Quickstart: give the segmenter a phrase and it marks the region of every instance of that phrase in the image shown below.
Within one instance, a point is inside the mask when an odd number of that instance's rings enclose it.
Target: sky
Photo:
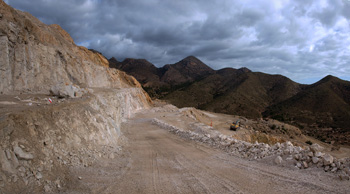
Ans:
[[[92,49],[98,50],[108,58],[114,57],[120,61],[126,58],[143,58],[160,67],[166,64],[173,64],[190,55],[195,56],[214,69],[229,67],[237,68],[246,67],[254,71],[284,75],[297,82],[308,84],[313,83],[327,75],[332,75],[350,81],[350,0],[221,0],[217,1],[201,0],[32,0],[28,1],[20,0],[5,0],[6,3],[17,9],[28,12],[47,24],[58,24],[69,33],[77,44]]]

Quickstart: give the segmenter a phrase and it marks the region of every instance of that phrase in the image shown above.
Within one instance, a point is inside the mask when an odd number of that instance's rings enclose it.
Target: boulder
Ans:
[[[281,148],[281,144],[278,142],[271,147],[275,150],[276,150]]]
[[[9,160],[7,160],[6,155],[4,151],[0,149],[0,163],[2,171],[8,174],[8,175],[13,174],[15,173],[15,169],[12,166]]]
[[[315,165],[316,164],[319,162],[319,158],[317,157],[312,157],[312,161]]]
[[[275,159],[275,163],[279,165],[281,164],[283,160],[281,156],[277,156]]]
[[[27,160],[31,160],[35,157],[30,153],[26,152],[21,149],[23,148],[21,148],[16,145],[13,148],[14,152],[19,159]]]
[[[292,154],[294,151],[293,146],[289,146],[289,144],[283,151],[283,153],[287,155],[288,154]]]
[[[337,171],[339,169],[335,167],[330,171],[333,173]]]
[[[315,153],[315,152],[319,152],[323,150],[324,148],[318,144],[316,143],[315,143],[310,146],[310,150]]]
[[[313,152],[309,152],[307,154],[309,157],[313,157],[314,156]]]
[[[304,168],[308,168],[309,167],[307,161],[306,163],[304,160],[303,165]]]
[[[319,152],[315,152],[315,157],[320,157],[324,155],[324,153]]]
[[[51,87],[50,90],[50,94],[57,96],[61,98],[66,98],[68,97],[73,98],[77,98],[83,96],[84,93],[86,93],[86,91],[82,89],[78,86],[72,85],[58,84],[56,85]]]
[[[296,165],[296,167],[300,168],[298,169],[302,168],[302,165],[299,161]]]
[[[325,166],[330,165],[332,164],[334,159],[333,158],[331,155],[327,154],[326,153],[323,157],[324,164]]]

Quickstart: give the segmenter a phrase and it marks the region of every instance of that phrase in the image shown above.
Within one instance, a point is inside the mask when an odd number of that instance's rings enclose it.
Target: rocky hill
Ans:
[[[0,193],[23,193],[64,192],[70,184],[75,184],[78,180],[77,176],[70,173],[70,168],[84,168],[103,158],[113,158],[120,148],[123,136],[120,130],[121,122],[137,111],[149,107],[152,102],[136,79],[119,70],[109,68],[109,63],[107,59],[97,52],[89,50],[83,47],[76,46],[69,34],[57,25],[46,25],[28,13],[13,9],[1,0],[0,1],[0,165]]]
[[[301,86],[285,77],[277,75],[271,75],[253,72],[245,68],[237,69],[226,68],[226,69],[219,70],[215,73],[199,81],[193,83],[188,86],[175,91],[164,97],[164,99],[168,100],[179,107],[190,106],[210,111],[222,113],[240,115],[252,118],[256,118],[261,117],[261,112],[265,110],[265,108],[275,103],[286,99],[296,94],[300,89]]]
[[[129,73],[139,80],[142,85],[151,96],[167,100],[178,107],[193,107],[211,111],[229,114],[235,114],[253,118],[261,117],[261,113],[269,106],[287,99],[301,91],[303,86],[281,75],[270,75],[257,72],[253,72],[246,68],[235,69],[231,68],[226,68],[215,71],[193,56],[189,56],[177,63],[158,68],[144,59],[127,59],[121,63],[112,58],[109,65]]]
[[[335,139],[335,143],[346,144],[350,145],[350,82],[342,80],[333,76],[326,76],[326,77],[315,83],[306,87],[296,95],[286,100],[269,107],[267,109],[264,113],[265,116],[269,116],[276,119],[287,122],[294,123],[300,126],[306,134],[313,136],[325,142],[332,143]]]
[[[145,59],[132,59],[128,58],[121,62],[119,62],[114,58],[109,59],[109,67],[116,68],[122,70],[133,76],[141,83],[144,88],[151,96],[159,98],[163,97],[168,94],[175,90],[214,73],[216,72],[194,56],[190,56],[174,64],[166,65],[161,68],[156,67]]]
[[[122,62],[117,61],[115,58],[111,58],[110,60],[109,58],[109,67],[119,69],[123,71],[128,72],[128,74],[134,76],[144,87],[155,86],[159,87],[167,84],[161,81],[160,76],[161,78],[161,70],[156,67],[145,59],[134,59],[128,58],[126,59]]]
[[[286,77],[279,75],[273,75],[257,72],[253,72],[246,68],[235,69],[231,68],[226,68],[215,71],[196,58],[191,56],[186,58],[175,64],[165,66],[157,69],[155,66],[144,60],[128,60],[133,62],[128,64],[128,68],[117,66],[116,67],[133,75],[140,80],[146,90],[151,96],[163,99],[179,107],[193,107],[214,112],[239,115],[251,118],[271,117],[283,121],[291,123],[299,127],[303,128],[303,132],[329,143],[334,141],[341,144],[350,144],[348,140],[350,132],[349,123],[350,119],[349,86],[350,83],[332,76],[328,76],[316,83],[311,85],[305,85],[294,82]],[[150,84],[150,79],[155,81],[151,83],[163,83],[161,84]],[[142,73],[138,75],[138,67]]]
[[[195,57],[193,56],[189,56],[178,62],[174,64],[170,65],[165,65],[165,66],[161,68],[161,72],[164,72],[162,76],[161,77],[161,81],[165,82],[171,85],[177,85],[196,81],[197,80],[205,77],[216,72],[201,61]]]

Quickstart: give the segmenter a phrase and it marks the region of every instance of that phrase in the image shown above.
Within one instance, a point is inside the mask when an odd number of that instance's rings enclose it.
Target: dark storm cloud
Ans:
[[[176,62],[189,55],[194,55],[216,69],[229,66],[237,68],[245,66],[255,71],[261,71],[274,74],[283,74],[295,80],[306,80],[316,77],[320,78],[328,74],[344,77],[350,74],[350,40],[349,36],[350,0],[264,0],[258,1],[254,0],[236,1],[229,0],[215,1],[183,0],[174,1],[170,0],[149,0],[145,1],[125,0],[35,0],[28,1],[16,0],[5,1],[15,8],[29,12],[47,24],[57,23],[70,33],[77,44],[98,50],[108,57],[115,57],[120,60],[127,57],[144,58],[159,66]]]

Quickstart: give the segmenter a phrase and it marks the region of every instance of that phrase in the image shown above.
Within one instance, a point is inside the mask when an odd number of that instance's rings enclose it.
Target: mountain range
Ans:
[[[238,115],[253,119],[264,118],[271,118],[293,124],[302,129],[304,133],[329,143],[350,144],[350,82],[342,80],[336,77],[330,75],[311,85],[306,85],[297,83],[282,75],[274,75],[258,72],[254,72],[244,67],[239,69],[229,68],[225,68],[218,70],[214,70],[194,56],[189,56],[174,64],[168,64],[162,67],[158,68],[151,63],[144,59],[132,59],[128,58],[121,62],[118,61],[114,58],[109,59],[109,66],[126,72],[133,76],[141,83],[143,87],[152,97],[163,99],[179,107],[193,107],[214,112]]]

